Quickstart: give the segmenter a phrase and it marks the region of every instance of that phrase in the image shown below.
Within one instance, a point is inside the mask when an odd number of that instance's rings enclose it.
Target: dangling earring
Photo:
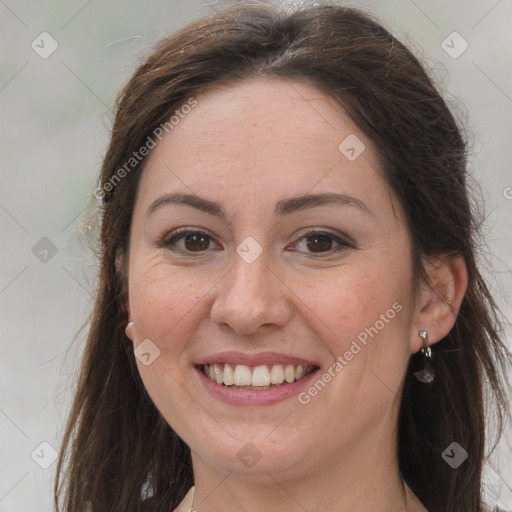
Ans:
[[[428,333],[426,330],[422,330],[418,332],[423,342],[423,347],[421,348],[421,352],[424,357],[424,368],[414,373],[415,376],[418,381],[429,384],[433,382],[435,378],[435,372],[433,368],[432,361],[432,354],[431,349],[428,345]]]

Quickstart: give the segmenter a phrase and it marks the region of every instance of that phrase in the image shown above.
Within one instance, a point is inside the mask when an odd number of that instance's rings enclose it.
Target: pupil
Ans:
[[[321,252],[314,250],[314,244],[317,244],[316,247],[325,250],[331,249],[331,245],[332,241],[331,238],[325,235],[310,235],[308,238],[308,243],[307,245],[309,250],[312,250],[312,252]],[[313,245],[309,242],[313,239]]]
[[[185,244],[188,250],[206,250],[209,244],[208,243],[207,236],[200,234],[193,234],[185,236]],[[195,244],[199,244],[199,248],[198,245],[193,246]]]

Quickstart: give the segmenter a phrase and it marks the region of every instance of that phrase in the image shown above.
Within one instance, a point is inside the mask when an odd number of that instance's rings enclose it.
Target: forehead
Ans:
[[[379,170],[377,155],[372,143],[345,112],[336,100],[308,83],[274,78],[266,79],[256,78],[233,84],[212,87],[195,98],[198,104],[185,115],[150,153],[140,184],[139,195],[153,197],[158,193],[178,189],[202,195],[238,199],[249,195],[254,198],[267,199],[289,195],[329,191],[357,195],[365,201],[389,199],[387,188]]]
[[[211,150],[215,147],[228,150],[234,155],[251,159],[256,151],[260,161],[268,154],[278,153],[281,158],[293,160],[292,149],[299,150],[299,157],[318,160],[320,152],[328,148],[331,156],[339,156],[338,144],[351,134],[364,138],[357,126],[334,99],[307,82],[276,78],[257,78],[221,86],[214,86],[197,96],[197,106],[181,119],[161,147],[168,144],[176,148],[185,143],[188,149]]]

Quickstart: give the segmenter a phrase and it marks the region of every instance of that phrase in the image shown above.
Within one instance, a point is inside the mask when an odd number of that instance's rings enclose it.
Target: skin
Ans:
[[[125,330],[136,347],[147,338],[159,348],[160,355],[149,367],[136,360],[144,385],[160,412],[191,449],[195,479],[194,507],[201,512],[244,511],[368,511],[420,511],[425,510],[401,480],[396,453],[396,424],[403,381],[409,356],[421,348],[418,330],[428,329],[430,344],[442,339],[452,327],[467,284],[466,270],[461,259],[440,259],[424,262],[434,286],[421,286],[414,300],[410,243],[399,202],[382,179],[374,146],[334,100],[306,82],[259,78],[211,89],[197,96],[198,105],[152,150],[140,181],[133,216],[128,261],[123,261],[129,284],[129,320],[134,323]],[[275,351],[316,361],[323,374],[367,326],[372,326],[397,302],[402,308],[307,405],[299,403],[296,396],[271,406],[234,406],[218,401],[201,385],[193,366],[204,357],[227,349],[244,352]],[[346,193],[364,203],[370,212],[353,205],[321,206],[281,216],[273,214],[275,203],[285,197],[322,192]],[[226,221],[186,205],[166,204],[147,216],[148,207],[163,194],[173,192],[192,193],[220,203],[226,212]],[[185,245],[183,238],[176,243],[177,254],[157,242],[182,226],[205,231],[211,242]],[[303,237],[314,228],[354,241],[337,252],[338,243],[322,245]],[[355,161],[349,161],[337,147],[349,134],[355,134],[367,147]],[[235,250],[248,235],[256,239],[264,252],[249,264]],[[245,468],[236,454],[250,440],[262,456],[254,466]]]

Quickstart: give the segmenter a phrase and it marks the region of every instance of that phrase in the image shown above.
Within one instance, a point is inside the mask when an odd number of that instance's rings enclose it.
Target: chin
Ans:
[[[301,467],[302,461],[311,456],[301,451],[305,444],[298,441],[287,443],[285,439],[273,440],[247,436],[243,440],[230,438],[224,439],[224,443],[218,438],[205,443],[203,439],[197,449],[192,446],[192,453],[198,455],[209,464],[227,473],[245,474],[255,476],[260,475],[264,480],[268,479],[268,473],[285,473],[291,470],[296,471],[297,467]],[[212,452],[212,446],[215,446],[216,450]],[[315,446],[311,442],[308,446]]]

